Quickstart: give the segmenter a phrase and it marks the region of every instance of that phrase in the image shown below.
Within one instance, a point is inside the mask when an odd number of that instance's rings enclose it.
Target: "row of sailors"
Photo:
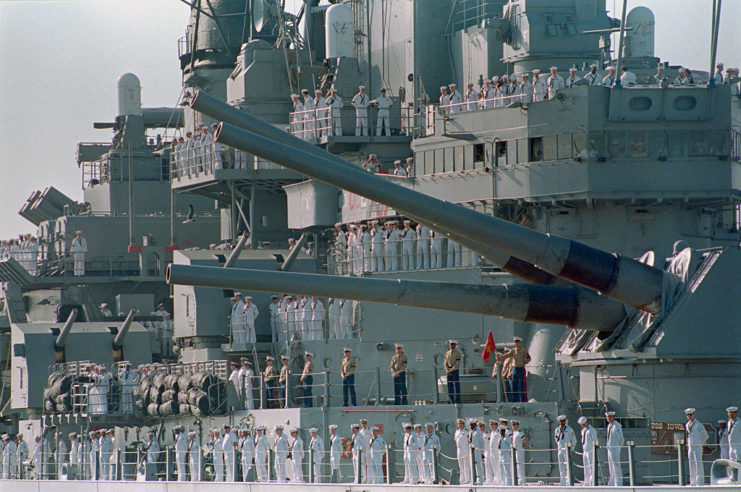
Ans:
[[[109,413],[109,396],[114,379],[112,374],[106,371],[105,365],[99,364],[91,364],[88,367],[88,378],[90,382],[87,386],[87,396],[88,412],[92,415],[105,415]],[[129,362],[125,361],[121,366],[122,370],[118,373],[115,381],[120,385],[120,412],[127,414],[133,414],[134,410],[134,392],[144,373],[144,369],[140,369],[133,371]]]
[[[398,220],[385,221],[382,228],[379,220],[373,220],[369,231],[365,223],[348,224],[348,234],[344,231],[341,223],[335,224],[336,234],[333,253],[338,274],[360,274],[370,272],[461,267],[463,258],[470,267],[479,263],[478,257],[469,252],[464,256],[460,244],[447,238],[447,252],[442,249],[444,236],[422,224],[418,224],[413,229],[411,220],[403,220],[403,226],[400,230]],[[447,261],[443,263],[444,254]]]
[[[17,239],[4,240],[0,241],[0,260],[11,258],[18,262],[26,270],[33,275],[37,274],[39,250],[39,245],[36,237],[29,234],[21,235]]]
[[[221,153],[221,145],[217,142],[215,142],[213,137],[218,126],[216,123],[212,123],[210,133],[209,128],[202,124],[194,132],[187,131],[185,137],[181,137],[172,140],[172,168],[181,170],[186,169],[195,169],[199,171],[203,171],[207,168],[220,169],[224,168]]]
[[[271,297],[271,303],[269,307],[271,328],[278,341],[282,343],[293,340],[302,340],[307,341],[324,339],[324,321],[328,318],[328,339],[339,339],[352,338],[352,301],[347,301],[343,299],[329,298],[326,307],[322,301],[315,296],[302,296],[282,293]]]

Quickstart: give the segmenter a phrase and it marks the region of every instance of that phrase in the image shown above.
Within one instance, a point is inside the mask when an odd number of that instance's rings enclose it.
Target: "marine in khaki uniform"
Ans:
[[[289,376],[290,372],[289,363],[289,358],[285,355],[281,355],[281,364],[282,364],[279,376],[280,392],[278,399],[280,400],[281,406],[285,403],[287,403],[288,394],[287,392]]]
[[[507,371],[503,370],[503,375],[505,379],[505,387],[507,395],[507,401],[512,402],[525,402],[525,383],[525,365],[531,361],[531,357],[526,348],[522,344],[522,338],[516,336],[513,338],[515,346],[511,349],[507,350],[502,354],[497,356],[498,361],[504,361],[507,366]],[[511,375],[509,372],[509,364],[512,364],[511,371]]]
[[[348,406],[348,400],[350,399],[353,406],[357,406],[355,387],[355,373],[357,366],[357,359],[351,355],[352,350],[348,347],[343,348],[344,353],[344,357],[341,362],[341,372],[340,374],[343,381],[343,406]]]
[[[313,406],[312,392],[314,367],[312,359],[313,355],[311,352],[305,351],[305,362],[300,380],[303,390],[303,403],[304,407],[308,408]]]
[[[392,358],[390,364],[390,370],[392,374],[394,387],[394,405],[408,405],[407,397],[406,374],[408,362],[408,359],[403,350],[403,345],[399,344],[395,344],[396,353]]]
[[[276,390],[277,380],[276,382],[277,377],[274,365],[274,358],[271,356],[266,356],[266,367],[263,373],[263,378],[266,388],[266,400],[267,408],[274,408],[277,404],[277,395],[275,394]]]
[[[459,373],[462,354],[456,349],[457,344],[457,340],[449,340],[449,349],[446,353],[444,359],[444,365],[447,377],[448,390],[450,403],[461,403],[460,388],[460,377]]]

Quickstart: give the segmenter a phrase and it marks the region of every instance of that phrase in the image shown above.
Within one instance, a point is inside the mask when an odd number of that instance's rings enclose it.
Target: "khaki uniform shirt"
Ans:
[[[290,371],[288,365],[286,365],[281,367],[281,369],[279,379],[279,383],[283,384],[284,383],[286,382]]]
[[[520,368],[525,366],[532,359],[525,347],[521,346],[519,348],[515,347],[506,351],[502,357],[505,359],[513,358],[514,367]]]
[[[357,358],[350,356],[348,357],[344,357],[341,363],[341,376],[343,379],[350,375],[353,375],[356,369],[357,365]]]
[[[269,382],[273,381],[276,377],[276,375],[274,365],[269,365],[271,366],[266,366],[264,373],[264,380],[265,382]]]
[[[307,376],[312,375],[314,368],[313,361],[306,361],[303,370],[301,378],[301,383],[305,380]]]
[[[405,353],[397,354],[392,357],[390,364],[390,370],[393,375],[397,373],[405,373],[407,369],[408,359]]]
[[[459,370],[460,366],[460,362],[462,357],[461,352],[454,348],[447,351],[445,355],[444,362],[446,372],[450,372],[455,370]]]

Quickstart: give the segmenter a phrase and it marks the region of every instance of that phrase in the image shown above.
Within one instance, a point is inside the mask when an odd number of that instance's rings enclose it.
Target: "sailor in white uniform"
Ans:
[[[572,486],[569,479],[568,460],[568,455],[574,448],[576,444],[576,437],[572,428],[567,423],[566,415],[557,416],[558,424],[554,432],[554,437],[557,447],[558,452],[557,454],[558,458],[560,483],[561,486]]]
[[[329,109],[326,102],[326,98],[322,95],[322,91],[319,89],[314,90],[314,98],[313,103],[315,108],[316,122],[316,132],[318,137],[320,138],[328,134],[329,121],[328,114]]]
[[[548,88],[546,82],[544,78],[540,76],[540,70],[535,68],[532,72],[533,76],[532,87],[532,102],[539,102],[544,101],[546,96],[548,92]]]
[[[253,467],[253,461],[255,457],[255,450],[256,448],[255,441],[247,427],[240,430],[241,436],[238,446],[240,450],[241,454],[242,480],[246,482],[249,480],[250,474]]]
[[[465,428],[465,424],[464,420],[459,418],[457,421],[457,429],[454,435],[454,440],[456,448],[456,457],[458,462],[459,476],[459,483],[462,485],[467,484],[471,484],[471,473],[470,450],[470,432]]]
[[[195,431],[190,431],[188,434],[188,451],[190,475],[190,481],[194,482],[201,481],[201,447],[200,442]]]
[[[238,442],[238,438],[232,430],[229,424],[224,425],[223,437],[221,443],[224,455],[224,464],[226,480],[228,482],[233,482],[235,477],[236,465],[236,447]]]
[[[383,230],[379,226],[379,220],[372,220],[371,223],[372,229],[370,233],[371,235],[371,244],[372,262],[371,266],[373,272],[384,271],[385,259],[385,246],[384,239],[385,235]]]
[[[356,117],[355,136],[368,136],[368,107],[370,103],[368,97],[365,93],[365,86],[359,86],[359,91],[353,98],[351,102],[356,111]]]
[[[286,461],[290,450],[290,446],[287,438],[283,431],[284,429],[282,425],[277,425],[275,428],[275,436],[274,450],[275,454],[274,461],[274,467],[278,483],[279,482],[287,482],[286,473]]]
[[[606,437],[606,444],[608,459],[608,464],[610,475],[608,486],[623,486],[623,477],[621,461],[621,448],[624,443],[624,439],[621,424],[615,420],[615,411],[609,411],[605,413],[607,422]]]
[[[390,108],[393,107],[393,102],[391,98],[387,96],[387,89],[382,87],[380,97],[373,102],[377,109],[377,116],[376,135],[381,136],[384,128],[387,136],[391,135],[390,128]]]
[[[685,426],[687,438],[687,449],[689,465],[689,477],[691,486],[700,486],[705,485],[704,465],[702,459],[703,447],[707,442],[709,437],[704,425],[695,418],[695,408],[686,408],[685,413],[687,420]]]
[[[424,475],[423,476],[425,483],[430,484],[434,483],[435,478],[434,467],[434,456],[440,451],[440,439],[434,430],[434,424],[428,421],[425,425],[425,434],[423,437],[422,449],[423,453]]]
[[[474,111],[478,109],[479,91],[474,88],[474,83],[470,81],[467,85],[467,89],[465,95],[465,99],[468,104],[465,107],[467,111]]]
[[[259,425],[255,427],[256,432],[255,453],[255,460],[257,476],[257,482],[264,482],[268,480],[268,463],[269,445],[268,440],[265,434],[266,427],[263,425]]]
[[[597,64],[592,64],[588,73],[583,76],[589,86],[599,86],[601,83],[601,79],[597,71]]]
[[[330,482],[335,483],[341,480],[340,471],[340,464],[343,447],[341,438],[337,433],[337,424],[332,424],[328,426],[330,433]]]
[[[379,427],[373,425],[369,444],[370,454],[369,478],[368,483],[375,484],[380,484],[384,483],[383,462],[383,458],[386,453],[387,443],[379,433]]]
[[[558,90],[564,88],[565,84],[563,79],[559,73],[558,75],[558,70],[556,66],[552,66],[550,69],[551,75],[547,78],[548,96],[548,100],[553,100],[555,97]]]
[[[527,446],[528,440],[524,433],[520,427],[520,422],[512,418],[511,423],[513,429],[511,438],[512,442],[512,446],[515,453],[517,468],[516,466],[517,473],[518,485],[525,485],[525,447]]]
[[[585,416],[581,416],[577,421],[581,427],[581,440],[583,459],[584,485],[587,486],[596,486],[595,479],[593,472],[595,460],[595,446],[597,443],[597,437],[596,430],[589,424],[588,420]]]
[[[74,262],[74,276],[85,276],[85,262],[88,251],[88,246],[86,240],[82,235],[82,231],[77,230],[75,233],[76,237],[72,241],[70,249],[70,253],[72,254]]]
[[[568,88],[574,87],[575,83],[581,80],[576,73],[578,68],[574,67],[570,67],[572,68],[569,68],[569,75],[565,80],[565,87]]]
[[[400,233],[402,245],[402,270],[410,270],[415,268],[415,251],[416,233],[411,227],[411,221],[407,219],[403,221],[404,227]]]
[[[601,85],[605,86],[606,87],[613,87],[615,83],[616,79],[615,74],[615,67],[609,66],[611,67],[607,67],[607,71],[608,71],[607,75],[602,79]]]
[[[483,455],[485,451],[485,442],[483,434],[478,425],[478,420],[474,418],[468,420],[469,421],[471,436],[471,448],[473,449],[475,478],[475,482],[474,485],[483,485],[485,479],[485,475],[483,459]]]
[[[256,342],[255,325],[255,321],[259,314],[259,311],[256,305],[252,302],[253,300],[252,296],[246,296],[243,308],[243,314],[245,337],[246,344],[253,344]]]
[[[486,483],[489,485],[500,485],[499,460],[499,438],[498,421],[490,418],[489,422],[490,428],[489,437],[487,441],[486,459],[485,463],[486,467]]]
[[[324,443],[322,439],[318,434],[318,427],[313,427],[309,429],[311,437],[309,445],[309,450],[311,454],[311,460],[313,464],[313,483],[320,483],[324,481],[321,473],[323,460],[324,460]]]
[[[175,455],[178,477],[177,481],[186,481],[187,476],[186,469],[188,458],[187,452],[188,450],[188,442],[184,432],[182,426],[176,425],[173,429],[175,433]]]
[[[303,137],[305,141],[314,142],[316,138],[315,125],[314,101],[310,94],[308,89],[302,89],[302,94],[304,98],[303,105],[303,131],[304,129]]]
[[[303,470],[303,462],[305,455],[304,443],[299,434],[299,429],[295,427],[291,429],[291,436],[293,440],[290,444],[290,451],[293,463],[293,481],[296,483],[304,483]]]
[[[457,91],[457,87],[455,83],[449,84],[450,92],[449,97],[450,111],[451,115],[464,110],[462,103],[463,102],[461,92]]]
[[[728,415],[727,430],[726,429],[729,452],[729,459],[736,461],[741,461],[741,419],[738,418],[738,407],[734,406],[729,406],[726,410]]]
[[[330,113],[331,121],[327,124],[330,137],[331,136],[342,136],[342,116],[341,112],[343,104],[342,99],[337,93],[338,92],[333,86],[330,90],[330,94],[325,103],[330,109]]]
[[[508,428],[508,421],[505,419],[500,419],[498,428],[499,434],[497,442],[497,445],[499,457],[499,469],[500,485],[508,486],[512,486],[512,473],[511,469],[512,457],[512,435]]]

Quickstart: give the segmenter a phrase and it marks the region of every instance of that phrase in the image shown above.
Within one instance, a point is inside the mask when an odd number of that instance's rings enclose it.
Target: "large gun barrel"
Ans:
[[[58,352],[63,350],[68,336],[73,326],[76,319],[78,313],[78,309],[72,309],[68,317],[58,335],[55,341],[55,350]]]
[[[346,167],[357,168],[351,163],[308,142],[283,131],[264,121],[219,100],[202,91],[197,91],[190,101],[191,108],[207,115],[217,120],[225,122],[296,149],[331,160],[337,165]],[[443,228],[440,224],[433,224],[419,216],[409,215],[415,220],[451,237],[465,247],[477,253],[506,271],[529,282],[540,284],[550,284],[558,279],[554,276],[531,264],[492,248],[482,243],[456,233],[456,231]]]
[[[114,348],[119,348],[123,346],[123,343],[133,321],[134,317],[137,312],[136,308],[132,308],[129,312],[123,323],[119,329],[117,334],[113,342]]]
[[[393,184],[358,167],[338,166],[330,159],[296,149],[222,122],[215,135],[215,140],[254,154],[325,182],[373,200],[386,204],[415,217],[422,217],[440,227],[484,244],[535,265],[551,274],[593,289],[610,298],[645,311],[656,313],[660,311],[664,271],[629,258],[603,251],[578,242],[539,232],[490,216]]]
[[[586,291],[575,286],[545,286],[526,284],[499,286],[419,281],[375,279],[241,269],[170,264],[166,276],[169,284],[187,285],[266,292],[293,292],[299,294],[333,297],[424,308],[489,315],[520,321],[564,325],[572,328],[602,331],[611,331],[623,318],[624,312],[622,305],[613,302],[613,309],[605,309],[602,304],[582,295]]]

